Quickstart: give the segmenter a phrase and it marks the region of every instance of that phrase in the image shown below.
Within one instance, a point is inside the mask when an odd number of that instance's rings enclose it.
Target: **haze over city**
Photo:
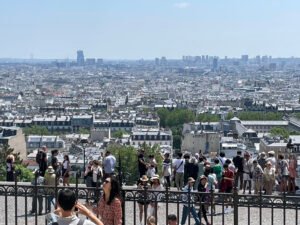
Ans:
[[[161,0],[141,1],[137,0],[119,1],[99,1],[95,0],[85,1],[70,0],[36,1],[32,0],[24,1],[2,1],[0,9],[0,25],[1,29],[0,46],[0,58],[33,58],[56,59],[74,58],[74,53],[78,49],[83,49],[88,56],[109,59],[154,59],[155,57],[180,58],[184,55],[210,55],[234,57],[239,57],[243,54],[247,54],[251,57],[258,55],[271,55],[275,57],[284,57],[299,56],[300,48],[298,41],[300,31],[298,27],[300,2],[291,0],[246,0],[242,1],[234,0],[193,0],[185,1]]]

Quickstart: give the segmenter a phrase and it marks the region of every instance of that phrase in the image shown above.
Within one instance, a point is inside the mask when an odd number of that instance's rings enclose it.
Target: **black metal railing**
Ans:
[[[155,191],[148,188],[140,189],[122,186],[123,216],[123,224],[130,225],[145,225],[148,217],[152,214],[159,224],[167,224],[167,214],[177,214],[178,224],[182,224],[182,219],[183,211],[190,211],[194,208],[198,217],[201,217],[203,223],[206,214],[209,223],[218,225],[239,224],[268,224],[277,225],[300,224],[298,213],[300,206],[300,196],[280,195],[266,196],[261,193],[257,195],[240,195],[236,189],[230,194],[222,193],[214,193],[213,191],[202,193],[189,191],[185,192],[179,191],[174,191],[167,187],[162,191]],[[37,224],[46,224],[45,217],[46,213],[54,210],[55,204],[55,200],[59,191],[65,187],[57,185],[53,186],[39,186],[35,181],[33,185],[15,182],[0,183],[0,212],[2,212],[0,224]],[[79,180],[77,175],[76,180],[76,184],[68,188],[73,189],[79,201],[86,202],[92,202],[96,208],[102,193],[101,184],[94,188],[88,188],[78,182]],[[195,220],[192,215],[188,212],[186,224],[195,224]],[[32,215],[29,212],[34,201],[36,213]],[[39,209],[41,203],[43,207],[42,215],[39,215]],[[141,210],[145,213],[140,214]]]

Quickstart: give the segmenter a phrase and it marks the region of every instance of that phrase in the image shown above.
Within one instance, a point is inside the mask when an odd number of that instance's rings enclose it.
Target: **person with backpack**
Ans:
[[[46,146],[42,146],[42,149],[39,150],[36,156],[36,162],[37,162],[39,166],[40,176],[44,177],[46,171],[48,166],[47,165],[47,148]]]
[[[57,200],[58,202],[58,209],[52,213],[47,215],[46,219],[49,222],[48,225],[104,225],[101,220],[97,218],[97,216],[83,205],[81,203],[77,202],[76,196],[74,192],[68,189],[64,189],[59,192]],[[81,219],[77,217],[76,213],[79,213],[83,215],[89,219]],[[77,210],[79,211],[74,211]]]
[[[177,159],[174,160],[173,167],[173,171],[174,175],[173,175],[175,179],[175,183],[177,188],[177,190],[181,190],[184,184],[184,164],[185,160],[183,159],[182,158],[182,153],[178,153],[177,155]]]

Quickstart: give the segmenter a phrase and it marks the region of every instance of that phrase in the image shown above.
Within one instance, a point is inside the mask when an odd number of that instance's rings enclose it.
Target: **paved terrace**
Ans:
[[[248,224],[255,225],[259,224],[270,225],[291,225],[300,224],[300,219],[298,213],[300,207],[298,199],[296,209],[280,209],[263,207],[261,209],[253,204],[246,203],[242,206],[238,208],[238,220],[240,225]],[[35,220],[37,220],[37,224],[45,224],[45,214],[41,215],[30,215],[26,216],[31,208],[32,198],[22,196],[16,197],[11,195],[7,196],[3,196],[2,189],[1,189],[3,185],[13,185],[13,182],[0,182],[0,211],[1,215],[0,220],[0,225],[6,225],[5,220],[5,213],[8,217],[7,225],[20,224],[35,224]],[[158,220],[158,224],[162,225],[166,224],[166,215],[171,213],[178,214],[181,216],[182,208],[182,204],[172,203],[168,203],[168,207],[165,203],[159,203],[160,207],[157,214]],[[138,217],[139,211],[137,202],[129,201],[125,201],[125,225],[140,225]],[[229,225],[234,224],[234,213],[224,214],[223,212],[225,206],[217,205],[216,210],[217,214],[213,216],[209,214],[209,221],[213,220],[213,224],[218,225]],[[249,195],[249,196],[244,196],[244,201],[250,196],[252,203],[260,196]],[[122,189],[128,191],[130,196],[130,191],[136,188],[131,186],[130,186],[126,186]],[[28,183],[18,182],[18,185],[31,185]],[[79,183],[78,188],[85,188],[85,185]],[[280,202],[280,199],[274,199],[274,202]],[[79,200],[84,204],[85,200]],[[190,224],[194,224],[193,218]],[[72,188],[75,188],[75,185],[71,185]],[[242,197],[239,201],[243,201]],[[17,218],[15,216],[17,211]],[[261,222],[260,219],[260,214],[261,216]],[[45,204],[44,200],[43,204]],[[300,197],[293,197],[298,198]]]

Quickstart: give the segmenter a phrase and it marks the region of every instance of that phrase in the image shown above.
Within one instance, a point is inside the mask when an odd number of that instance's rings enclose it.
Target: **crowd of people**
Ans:
[[[145,153],[142,149],[138,154],[138,166],[140,178],[138,185],[138,189],[149,189],[158,190],[162,189],[162,185],[169,187],[174,185],[178,191],[186,192],[189,191],[208,192],[233,193],[233,188],[236,187],[244,194],[261,194],[271,195],[275,193],[293,194],[296,190],[295,180],[297,176],[297,159],[294,154],[290,154],[287,160],[282,153],[275,157],[275,151],[269,151],[267,154],[263,152],[258,155],[255,159],[249,152],[245,151],[243,155],[241,151],[237,151],[237,155],[232,159],[226,158],[226,155],[222,152],[211,161],[199,153],[194,155],[178,153],[175,159],[171,161],[169,153],[164,154],[161,171],[162,180],[157,173],[158,169],[158,165],[153,155],[146,157]],[[207,195],[200,194],[200,199],[202,203],[197,213],[193,200],[188,203],[184,202],[181,220],[181,225],[185,224],[188,215],[190,212],[194,219],[196,224],[201,224],[202,217],[206,224],[210,224],[207,217],[207,207],[205,206],[212,202]],[[159,206],[154,207],[150,201],[140,200],[138,203],[140,212],[139,217],[141,225],[145,211],[150,207],[150,217],[155,215],[155,211],[159,210]],[[231,199],[229,197],[223,200],[227,202],[224,213],[229,213],[234,210],[229,207]],[[212,210],[211,214],[216,214],[214,205],[210,206]],[[156,212],[156,215],[160,214]]]
[[[255,158],[248,152],[237,151],[237,155],[231,160],[222,152],[212,159],[208,159],[201,154],[186,154],[178,153],[173,160],[168,152],[162,155],[163,160],[160,166],[152,154],[146,156],[144,150],[139,150],[138,155],[138,165],[139,177],[137,185],[139,214],[138,218],[141,225],[144,219],[148,225],[154,224],[161,207],[160,203],[150,201],[147,197],[147,190],[156,191],[164,191],[163,186],[170,188],[174,185],[178,191],[187,196],[187,192],[198,192],[200,205],[196,211],[194,199],[186,200],[183,204],[180,223],[184,225],[190,212],[196,224],[200,224],[203,219],[207,225],[211,224],[207,216],[209,203],[212,215],[217,211],[213,205],[214,199],[209,199],[209,195],[202,193],[209,192],[232,193],[235,186],[244,194],[261,194],[272,195],[275,191],[279,193],[295,193],[296,189],[295,180],[297,176],[297,159],[295,155],[291,154],[286,157],[282,153],[275,157],[275,152],[261,153]],[[90,160],[87,164],[84,173],[85,182],[87,187],[102,187],[103,193],[96,209],[88,201],[85,206],[73,200],[73,194],[67,191],[59,194],[57,203],[54,202],[55,196],[55,189],[47,188],[46,212],[50,212],[52,204],[56,210],[52,220],[69,221],[69,219],[61,219],[76,208],[92,221],[84,224],[122,225],[122,210],[120,194],[120,187],[115,177],[116,159],[108,150],[100,160]],[[31,184],[55,186],[60,178],[64,186],[68,187],[71,170],[69,156],[65,154],[63,162],[57,160],[58,150],[51,151],[51,157],[47,158],[47,150],[44,146],[37,154],[36,161],[39,166],[37,177]],[[43,208],[42,193],[34,196],[30,213],[42,214]],[[14,155],[9,155],[6,162],[7,174],[7,181],[14,181]],[[227,197],[224,214],[232,212],[230,197]],[[177,224],[177,217],[175,222],[174,215],[169,215],[168,224]],[[70,205],[64,205],[63,198],[71,199]],[[92,215],[91,211],[100,216],[101,221]],[[72,217],[71,221],[79,222],[80,218]]]

